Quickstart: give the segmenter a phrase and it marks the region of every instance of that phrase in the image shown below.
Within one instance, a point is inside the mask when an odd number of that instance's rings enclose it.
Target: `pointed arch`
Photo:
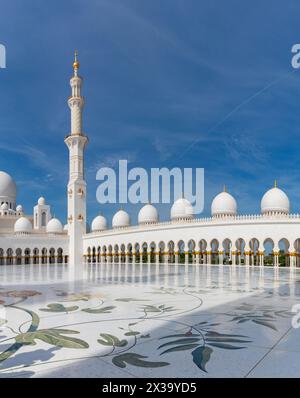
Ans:
[[[170,240],[172,241],[169,241],[167,245],[168,247],[168,262],[170,263],[174,263],[175,261],[175,245],[174,241]]]
[[[219,241],[215,238],[213,239],[212,239],[210,243],[211,249],[211,263],[214,264],[218,264],[219,262]]]
[[[22,250],[21,248],[17,248],[15,253],[16,255],[16,265],[21,265],[22,263]]]
[[[287,238],[281,238],[278,242],[279,255],[278,258],[279,262],[279,266],[289,266],[289,257],[290,243]]]
[[[266,238],[263,243],[264,253],[264,265],[273,265],[274,263],[274,255],[273,253],[275,246],[274,240],[271,238]]]

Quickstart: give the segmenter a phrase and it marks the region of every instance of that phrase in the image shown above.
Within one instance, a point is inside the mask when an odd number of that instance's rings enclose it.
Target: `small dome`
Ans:
[[[46,201],[45,203],[45,198],[44,197],[40,197],[38,200],[38,205],[45,205]]]
[[[16,211],[19,212],[23,212],[23,208],[22,205],[18,205],[16,208]]]
[[[262,214],[275,213],[279,213],[288,214],[290,210],[290,204],[289,199],[285,192],[278,188],[276,183],[275,181],[275,186],[266,192],[263,197],[261,201],[261,210]]]
[[[184,198],[180,198],[176,200],[172,206],[171,211],[171,220],[188,219],[192,219],[194,216],[194,211],[193,207],[190,202],[186,199]]]
[[[140,224],[157,223],[159,218],[157,209],[151,204],[147,204],[141,208],[138,215],[138,223]]]
[[[62,233],[63,231],[63,226],[61,222],[56,218],[52,218],[48,223],[46,227],[46,232],[49,233],[53,234]]]
[[[224,191],[220,193],[213,199],[211,206],[211,212],[212,216],[232,215],[236,215],[237,213],[237,203],[235,199],[232,195],[225,191]]]
[[[3,203],[1,206],[1,210],[8,210],[8,206],[7,203]]]
[[[0,197],[5,197],[13,199],[14,198],[15,200],[17,192],[16,185],[14,181],[10,175],[5,172],[1,171],[0,172]]]
[[[126,227],[130,225],[130,218],[129,214],[125,211],[124,210],[120,210],[113,216],[112,223],[112,227],[115,228]]]
[[[98,215],[93,219],[91,227],[92,232],[97,231],[101,231],[107,229],[107,221],[105,217],[101,215]]]
[[[21,217],[15,222],[14,227],[14,232],[17,233],[28,233],[32,232],[32,225],[30,221],[26,218],[25,217]]]

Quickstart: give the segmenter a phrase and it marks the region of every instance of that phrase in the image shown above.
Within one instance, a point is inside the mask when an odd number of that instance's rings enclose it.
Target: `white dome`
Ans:
[[[65,230],[63,231],[68,231],[68,224],[65,224],[63,229]]]
[[[290,210],[290,204],[289,199],[285,192],[275,186],[275,187],[267,191],[264,195],[261,201],[261,210],[262,214],[273,213],[281,213],[288,214]]]
[[[1,210],[8,210],[8,206],[7,203],[3,203],[1,206]]]
[[[14,181],[10,175],[5,172],[1,171],[0,172],[0,196],[1,198],[5,198],[6,197],[11,199],[16,198],[17,191],[16,189],[16,185]]]
[[[23,210],[23,209],[22,205],[18,205],[16,208],[17,213],[18,212],[22,212]]]
[[[26,218],[25,217],[21,217],[15,222],[14,227],[14,232],[17,233],[30,233],[32,230],[32,225],[30,221]]]
[[[194,216],[194,211],[193,207],[189,201],[184,198],[180,198],[176,200],[172,206],[171,211],[171,218],[172,220],[181,219],[192,219]]]
[[[141,224],[154,223],[158,222],[159,217],[158,216],[158,212],[156,208],[151,204],[147,204],[141,208],[138,215],[138,223]]]
[[[237,203],[235,199],[232,195],[225,191],[224,191],[220,193],[213,199],[211,206],[211,212],[212,216],[225,215],[236,215],[237,213]]]
[[[38,205],[45,205],[45,198],[44,197],[40,197],[38,200]]]
[[[125,211],[124,210],[120,210],[113,216],[112,223],[112,227],[115,228],[126,227],[130,225],[130,218],[129,214]]]
[[[63,231],[63,226],[61,222],[56,218],[52,218],[48,223],[46,227],[46,232],[49,233],[54,234],[58,233],[62,233]]]
[[[97,215],[93,220],[91,226],[91,230],[94,231],[99,231],[107,229],[107,221],[105,217],[101,215]]]

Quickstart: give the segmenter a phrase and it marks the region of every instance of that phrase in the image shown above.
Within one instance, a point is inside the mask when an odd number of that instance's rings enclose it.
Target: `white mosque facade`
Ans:
[[[225,190],[216,196],[211,205],[211,218],[195,218],[192,205],[184,198],[177,199],[170,210],[170,221],[160,223],[157,209],[150,203],[141,208],[138,215],[138,225],[131,225],[130,215],[124,210],[119,210],[112,219],[112,228],[108,228],[107,219],[102,215],[96,216],[91,225],[91,231],[87,231],[86,184],[84,177],[84,153],[88,140],[82,129],[82,115],[84,100],[81,94],[82,80],[78,74],[79,64],[76,57],[73,65],[74,73],[70,81],[72,93],[68,100],[68,104],[71,111],[71,130],[65,140],[69,153],[69,180],[67,188],[67,201],[68,211],[67,222],[65,226],[56,218],[52,217],[50,207],[43,197],[39,198],[31,215],[25,214],[21,205],[17,205],[17,189],[14,180],[6,172],[0,172],[0,265],[29,264],[69,263],[69,267],[82,263],[133,262],[212,264],[252,265],[261,266],[268,264],[276,266],[283,265],[293,267],[300,266],[300,215],[290,213],[289,197],[276,185],[266,192],[261,201],[261,215],[239,215],[235,198]]]

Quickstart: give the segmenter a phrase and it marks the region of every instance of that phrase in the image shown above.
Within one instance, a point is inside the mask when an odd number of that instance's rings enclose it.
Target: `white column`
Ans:
[[[223,265],[224,255],[224,251],[220,250],[218,253],[218,261],[219,265]]]
[[[264,251],[260,250],[258,251],[259,261],[259,266],[264,266]]]
[[[209,265],[211,264],[212,254],[211,250],[209,249],[207,249],[206,252],[206,264],[210,264]]]
[[[188,264],[189,262],[189,252],[187,252],[189,251],[185,252],[184,259],[185,264]]]
[[[245,265],[248,266],[250,265],[250,254],[251,252],[249,247],[245,247],[244,256],[245,254]]]
[[[296,253],[295,251],[291,251],[290,253],[289,251],[289,264],[291,268],[294,268],[296,265]]]
[[[137,257],[136,252],[133,252],[132,255],[132,263],[135,264],[137,260]]]
[[[155,263],[157,263],[158,265],[159,261],[159,252],[155,252]]]
[[[276,247],[276,250],[274,247],[273,254],[273,265],[276,267],[280,266],[279,265],[279,251]]]
[[[237,254],[235,247],[231,252],[231,257],[232,265],[234,265],[235,267],[236,263],[236,252]]]

